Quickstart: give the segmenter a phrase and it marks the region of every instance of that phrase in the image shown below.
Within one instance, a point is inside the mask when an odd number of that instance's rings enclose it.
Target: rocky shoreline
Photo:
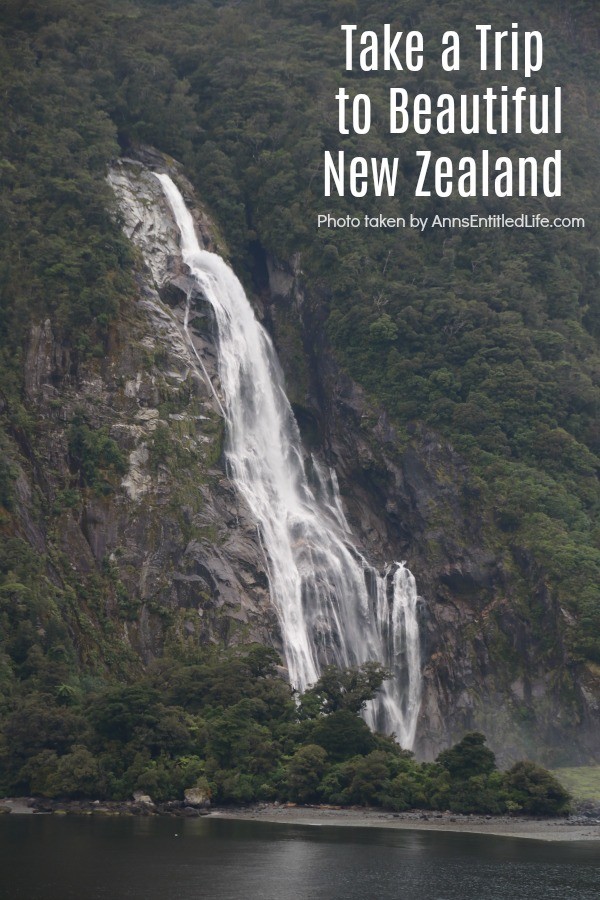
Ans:
[[[108,817],[163,817],[192,818],[205,817],[286,824],[291,825],[357,827],[370,827],[467,833],[557,841],[579,841],[600,840],[600,809],[590,806],[584,807],[575,814],[564,818],[542,818],[513,816],[463,815],[455,813],[414,810],[398,813],[372,808],[345,808],[329,806],[299,806],[294,804],[262,803],[244,807],[210,808],[206,801],[197,799],[155,803],[146,795],[141,795],[130,801],[71,800],[65,801],[40,798],[7,798],[0,800],[0,814],[70,815]]]
[[[142,798],[126,801],[74,800],[57,800],[42,798],[7,798],[0,800],[0,814],[51,814],[59,816],[65,815],[142,817],[161,816],[194,818],[212,814],[205,802],[191,803],[184,801],[170,801],[162,803],[155,803],[146,794]]]

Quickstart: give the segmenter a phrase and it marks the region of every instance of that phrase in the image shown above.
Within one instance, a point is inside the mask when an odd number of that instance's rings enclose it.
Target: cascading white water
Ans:
[[[256,318],[239,280],[221,258],[199,247],[193,221],[178,190],[168,175],[157,174],[180,230],[182,256],[198,286],[214,310],[218,331],[218,351],[222,401],[216,398],[226,422],[226,454],[230,476],[257,520],[267,559],[271,598],[277,611],[291,683],[301,691],[316,681],[323,663],[351,666],[371,660],[381,662],[394,673],[364,713],[370,726],[387,733],[394,732],[402,747],[413,746],[421,695],[421,679],[416,584],[404,563],[394,563],[381,575],[359,554],[343,513],[335,472],[325,474],[313,459],[314,489],[310,485],[305,469],[299,431],[284,389],[282,374],[271,340]],[[193,349],[203,371],[202,361]]]

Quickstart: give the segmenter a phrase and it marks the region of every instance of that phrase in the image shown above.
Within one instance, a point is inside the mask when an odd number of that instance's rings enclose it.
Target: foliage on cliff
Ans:
[[[339,360],[403,426],[419,420],[442,432],[470,462],[491,542],[510,570],[527,561],[529,577],[542,578],[576,617],[570,635],[572,649],[585,658],[600,661],[600,551],[598,545],[598,338],[597,161],[598,15],[596,3],[520,3],[467,5],[407,0],[399,4],[351,0],[330,4],[292,0],[251,0],[245,3],[100,0],[96,2],[9,0],[3,5],[0,62],[4,127],[0,136],[0,291],[0,359],[4,410],[12,430],[32,428],[21,410],[20,384],[24,335],[30,321],[49,317],[71,347],[74,370],[81,355],[104,355],[110,319],[129,292],[130,251],[108,212],[111,200],[103,179],[108,160],[131,143],[148,141],[183,160],[225,230],[238,270],[260,287],[262,250],[283,260],[300,251],[306,285]],[[539,91],[563,84],[565,183],[563,199],[477,203],[477,212],[547,212],[586,217],[586,230],[377,232],[316,230],[316,211],[323,211],[321,160],[324,147],[366,155],[400,155],[401,180],[397,200],[381,198],[376,210],[385,214],[468,214],[476,208],[468,201],[416,201],[413,195],[415,138],[387,139],[382,122],[362,139],[338,135],[334,95],[340,82],[368,90],[381,117],[387,86],[455,92],[483,83],[469,39],[477,22],[544,27],[544,70],[530,81]],[[377,29],[382,22],[423,30],[428,51],[425,72],[363,76],[343,72],[342,20]],[[438,66],[435,50],[446,27],[458,28],[464,40],[462,69],[449,84]],[[498,137],[496,149],[542,156],[554,147],[555,137]],[[477,151],[483,140],[430,136],[428,148],[454,156]],[[0,463],[0,502],[10,507],[14,474],[8,458]],[[341,214],[373,211],[372,203],[350,199],[325,204]],[[506,70],[501,79],[516,86],[518,74]]]
[[[174,767],[200,773],[186,715],[196,715],[157,673],[127,689],[93,684],[104,668],[131,677],[137,667],[118,640],[120,618],[133,614],[106,571],[69,575],[69,562],[32,551],[28,535],[14,536],[15,508],[23,502],[18,463],[25,459],[40,483],[46,461],[36,457],[36,429],[43,426],[22,395],[25,342],[31,323],[48,319],[70,353],[68,377],[76,378],[81,359],[104,360],[119,307],[131,295],[134,258],[110,212],[113,200],[103,178],[112,156],[146,141],[181,159],[226,233],[237,269],[257,291],[264,286],[264,252],[284,260],[299,252],[307,294],[341,365],[387,409],[407,440],[413,423],[424,423],[445,436],[465,457],[471,469],[471,503],[478,509],[486,541],[520,590],[519,600],[534,621],[540,611],[528,607],[532,581],[545,583],[565,608],[565,629],[574,660],[600,661],[600,564],[598,506],[598,223],[598,8],[595,2],[507,2],[502,9],[488,0],[471,12],[465,3],[286,0],[177,0],[95,0],[4,0],[0,36],[0,216],[6,225],[0,232],[0,523],[1,707],[12,747],[29,720],[32,742],[8,760],[8,783],[55,791],[78,771],[85,784],[107,784],[109,762],[132,742],[120,785],[102,788],[116,794],[153,777],[172,781]],[[560,83],[565,88],[564,199],[503,203],[505,209],[585,216],[584,231],[361,232],[316,230],[316,213],[323,210],[321,159],[324,148],[402,157],[398,200],[380,199],[377,212],[462,215],[474,210],[468,202],[414,201],[414,138],[396,144],[381,128],[359,140],[338,135],[334,94],[345,81],[340,20],[376,28],[386,21],[422,30],[432,47],[447,27],[469,33],[476,21],[543,28],[546,51],[544,73],[533,80],[539,91]],[[347,710],[332,710],[323,720],[313,716],[310,740],[283,739],[277,728],[302,729],[280,687],[272,715],[260,694],[236,694],[230,708],[217,702],[219,733],[233,737],[210,751],[222,778],[207,770],[222,798],[262,797],[257,772],[231,761],[239,747],[258,747],[289,774],[290,793],[304,770],[324,773],[314,788],[322,798],[367,796],[354,783],[397,780],[406,761],[366,733]],[[73,504],[77,492],[110,492],[124,464],[109,436],[76,419],[68,432],[73,482],[50,506],[39,495],[32,500],[46,523]],[[401,84],[411,91],[471,90],[481,76],[467,66],[450,85],[433,66],[417,77],[404,71]],[[454,157],[478,149],[479,141],[448,137],[427,145]],[[115,735],[91,712],[97,687],[97,711],[123,709],[123,733]],[[388,80],[354,75],[352,86],[369,91],[380,110]],[[542,157],[553,141],[523,138],[508,149]],[[333,201],[326,206],[341,215],[373,211],[365,202]],[[354,741],[363,769],[339,756],[340,734]],[[161,745],[159,721],[167,721],[172,736]],[[142,747],[147,731],[158,732],[156,747]],[[478,774],[484,794],[494,771]],[[419,779],[406,796],[422,796]]]

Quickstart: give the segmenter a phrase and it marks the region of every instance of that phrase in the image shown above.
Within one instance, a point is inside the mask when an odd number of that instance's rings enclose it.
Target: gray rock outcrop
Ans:
[[[178,233],[153,170],[169,170],[192,209],[203,246],[221,251],[211,225],[179,168],[155,152],[141,151],[137,159],[116,162],[109,175],[124,228],[138,252],[135,299],[128,298],[109,333],[105,355],[79,360],[48,318],[32,325],[25,353],[25,398],[36,420],[35,441],[25,429],[16,430],[15,514],[20,535],[48,561],[47,578],[68,600],[82,664],[100,666],[106,646],[113,656],[104,664],[133,671],[159,657],[166,643],[190,650],[211,642],[221,645],[254,640],[281,648],[277,618],[269,599],[267,566],[252,516],[228,480],[223,459],[223,427],[211,310],[190,280],[180,257]],[[476,502],[479,486],[458,454],[434,433],[417,428],[401,438],[385,414],[339,369],[326,346],[322,304],[305,296],[298,258],[285,264],[268,259],[269,287],[261,298],[261,314],[273,337],[290,385],[291,400],[310,450],[337,470],[347,518],[366,556],[381,567],[394,560],[407,560],[423,598],[421,623],[424,687],[416,752],[430,758],[469,729],[484,730],[502,762],[528,755],[543,762],[587,760],[595,751],[599,737],[599,672],[570,658],[562,638],[565,613],[547,590],[543,577],[525,555],[510,566],[496,552]],[[115,443],[123,468],[106,474],[106,492],[83,482],[73,455],[73,430],[77,421]],[[190,339],[182,329],[188,296],[191,300]],[[530,586],[524,603],[522,581]]]

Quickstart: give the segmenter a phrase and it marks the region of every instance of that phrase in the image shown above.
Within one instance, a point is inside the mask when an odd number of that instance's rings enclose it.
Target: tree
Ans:
[[[374,697],[385,679],[392,676],[379,662],[367,662],[360,666],[341,669],[333,665],[326,666],[317,682],[303,694],[301,705],[302,713],[309,718],[321,714],[328,714],[342,710],[358,713],[365,708],[367,702]]]
[[[535,815],[562,815],[568,812],[571,798],[568,792],[549,771],[531,761],[520,761],[505,773],[504,783],[508,791],[509,797],[518,807],[521,811]]]
[[[390,787],[390,770],[388,764],[388,754],[379,750],[375,750],[357,762],[353,779],[346,793],[347,802],[368,805],[376,802],[380,803],[388,795]]]
[[[354,712],[348,709],[340,709],[318,720],[312,732],[312,741],[325,749],[330,758],[337,761],[347,759],[357,755],[365,755],[376,748],[376,740],[365,722]]]
[[[327,753],[324,748],[315,744],[308,744],[298,749],[287,764],[285,771],[285,783],[288,796],[292,800],[304,803],[319,799],[319,786],[326,767]]]
[[[495,755],[490,749],[484,746],[486,741],[485,736],[478,732],[472,732],[465,735],[461,741],[448,750],[442,751],[437,758],[437,762],[449,772],[453,779],[463,780],[474,776],[490,774],[496,769]]]

